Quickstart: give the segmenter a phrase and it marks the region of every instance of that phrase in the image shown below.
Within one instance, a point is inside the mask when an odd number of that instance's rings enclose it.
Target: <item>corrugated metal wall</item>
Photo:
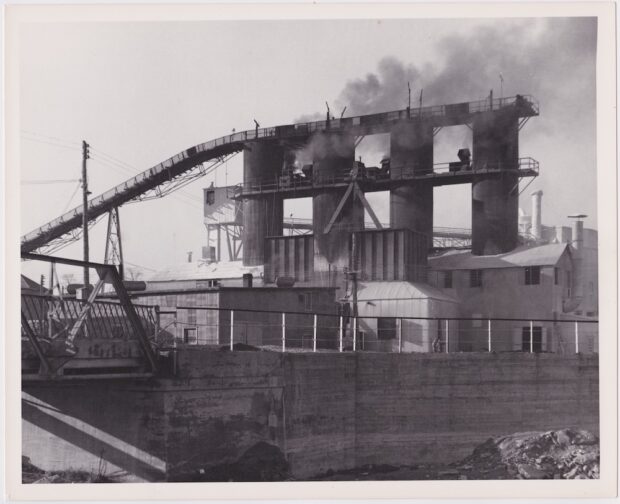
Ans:
[[[356,233],[356,268],[360,273],[360,281],[402,281],[425,282],[427,274],[427,244],[425,236],[407,229],[383,229],[381,230],[368,230]],[[350,267],[355,267],[351,262]]]
[[[196,339],[198,344],[218,344],[219,316],[217,311],[203,310],[179,309],[175,316],[171,314],[160,314],[160,325],[162,329],[161,339],[167,343],[172,344],[172,339],[183,342],[185,334],[185,329],[196,329]],[[183,293],[179,292],[166,294],[149,295],[145,294],[132,297],[132,301],[138,304],[155,305],[159,306],[162,311],[175,311],[178,306],[197,307],[219,307],[219,292],[193,292],[189,291]]]
[[[314,272],[313,262],[314,256],[314,236],[309,235],[286,236],[270,237],[266,238],[266,247],[265,278],[265,282],[269,283],[274,282],[277,277],[287,276],[301,282],[311,280]]]

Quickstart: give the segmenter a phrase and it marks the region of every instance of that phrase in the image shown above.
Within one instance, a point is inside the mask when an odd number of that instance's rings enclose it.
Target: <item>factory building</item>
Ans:
[[[160,325],[162,329],[159,340],[163,346],[188,345],[228,345],[231,337],[231,309],[233,313],[233,342],[256,346],[268,346],[281,347],[282,312],[295,312],[287,315],[286,325],[288,329],[287,344],[289,348],[313,348],[313,313],[323,314],[317,337],[319,348],[337,349],[337,333],[329,328],[337,326],[337,310],[335,289],[315,287],[298,288],[256,287],[251,286],[231,287],[214,286],[207,288],[192,287],[181,289],[172,284],[168,287],[161,285],[156,289],[150,287],[145,291],[131,294],[132,301],[138,304],[158,306],[160,311]]]
[[[288,140],[257,137],[244,143],[243,183],[234,188],[205,188],[205,223],[209,232],[217,228],[217,245],[210,234],[201,278],[153,278],[148,284],[161,291],[164,281],[177,288],[199,289],[206,282],[218,289],[218,306],[232,306],[225,289],[234,287],[237,306],[268,306],[267,298],[290,294],[289,309],[300,308],[294,298],[304,289],[319,289],[325,305],[339,303],[339,313],[357,313],[359,320],[356,336],[363,349],[425,352],[438,351],[474,351],[488,349],[488,331],[481,318],[516,318],[548,320],[526,328],[522,323],[496,322],[492,349],[500,351],[522,350],[532,334],[536,351],[562,351],[569,339],[561,320],[574,316],[593,317],[597,316],[597,232],[583,229],[583,216],[577,216],[572,228],[542,225],[542,190],[533,194],[531,216],[519,210],[519,181],[538,175],[538,162],[519,155],[519,132],[530,117],[538,115],[538,106],[530,96],[487,100],[350,118],[328,118],[324,122],[277,127],[274,132],[286,133]],[[438,250],[433,247],[433,188],[453,184],[471,184],[471,245],[468,250]],[[444,165],[433,163],[433,138],[443,126],[468,125],[472,131],[472,146],[458,149],[458,160]],[[377,167],[368,167],[356,159],[356,148],[366,135],[389,134],[390,156]],[[284,199],[312,198],[312,221],[293,232],[283,213]],[[389,192],[389,226],[380,224],[364,194],[377,191]],[[221,233],[225,230],[230,265],[223,266]],[[255,285],[244,290],[242,278],[251,274]],[[197,341],[215,341],[213,336],[197,337]],[[222,273],[228,267],[231,273],[226,284]],[[588,343],[595,348],[598,342],[594,334]],[[365,223],[365,213],[371,217],[372,228]],[[259,341],[270,337],[257,331]]]
[[[426,284],[401,281],[379,281],[375,282],[362,282],[359,287],[358,295],[359,335],[360,349],[374,351],[409,352],[458,351],[459,347],[457,336],[460,322],[455,320],[447,321],[442,318],[451,319],[458,318],[460,314],[458,299],[446,292]],[[446,333],[446,322],[448,322],[448,333]],[[451,331],[454,338],[448,337]],[[421,317],[416,319],[406,317]]]

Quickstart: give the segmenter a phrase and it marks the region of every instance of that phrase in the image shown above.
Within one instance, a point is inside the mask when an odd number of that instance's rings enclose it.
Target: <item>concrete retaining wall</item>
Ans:
[[[361,353],[283,354],[264,352],[225,352],[194,348],[179,351],[177,377],[145,380],[83,381],[25,383],[23,387],[23,454],[44,469],[80,469],[97,471],[104,460],[107,472],[123,470],[149,482],[183,474],[213,465],[236,460],[247,448],[262,440],[278,446],[286,455],[295,476],[302,479],[330,469],[344,469],[368,463],[407,464],[455,460],[467,455],[476,444],[490,437],[520,431],[578,427],[598,433],[598,359],[596,355],[508,354],[379,354]]]

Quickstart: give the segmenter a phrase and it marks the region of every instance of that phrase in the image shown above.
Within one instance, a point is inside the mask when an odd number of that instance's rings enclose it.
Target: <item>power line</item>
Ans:
[[[70,205],[72,201],[75,196],[81,185],[81,180],[78,180],[78,183],[75,189],[67,203],[64,208],[62,212],[63,215],[66,212]]]
[[[158,270],[148,267],[138,264],[127,261],[125,261],[125,263],[132,266],[137,267],[142,269],[151,271],[155,272]]]
[[[81,180],[79,179],[59,179],[57,180],[22,180],[20,183],[23,185],[50,184],[79,182]]]
[[[179,201],[191,206],[195,208],[201,207],[202,200],[194,199],[194,197],[184,194],[172,194],[172,197],[174,197]],[[127,170],[121,171],[118,166],[101,158],[96,157],[92,157],[91,160],[96,163],[102,164],[124,175],[128,174]],[[130,176],[135,176],[136,174],[134,173]]]
[[[98,153],[99,156],[98,160],[104,163],[106,162],[119,168],[125,170],[129,174],[134,176],[141,172],[135,167],[115,157],[105,153],[98,149],[90,149]],[[202,204],[202,198],[197,197],[191,194],[186,191],[180,190],[175,191],[177,195],[182,195],[195,201],[198,203]]]
[[[80,143],[63,139],[49,135],[45,135],[27,130],[21,130],[23,139],[71,150],[79,150]],[[90,147],[90,152],[97,152],[98,161],[109,166],[113,165],[134,177],[142,171],[126,162],[98,148]],[[177,190],[174,196],[181,201],[179,197],[184,197],[189,200],[202,206],[202,198],[193,195],[185,191]],[[40,138],[32,138],[26,135],[36,136]],[[31,182],[34,183],[44,183],[42,182]]]
[[[105,164],[111,167],[116,167],[122,170],[129,175],[134,176],[140,173],[138,169],[126,163],[119,160],[119,162],[112,161],[108,159],[96,156],[92,158],[97,160],[101,163]],[[202,198],[197,197],[191,194],[181,190],[177,190],[176,193],[177,196],[183,196],[190,199],[194,200],[198,203],[202,204]]]
[[[51,142],[46,140],[35,138],[30,138],[26,136],[21,137],[25,140],[41,143],[53,146],[67,149],[76,151],[80,151],[80,148],[55,142]]]
[[[80,145],[80,142],[62,139],[58,137],[47,135],[46,135],[28,130],[21,130],[22,135],[23,134],[40,137],[46,139],[62,143],[75,145],[78,146]]]

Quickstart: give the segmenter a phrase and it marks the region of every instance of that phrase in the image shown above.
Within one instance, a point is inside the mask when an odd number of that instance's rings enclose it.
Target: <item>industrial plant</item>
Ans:
[[[500,406],[488,404],[485,387],[507,387],[499,400],[523,403],[533,414],[518,413],[519,429],[571,427],[597,428],[596,355],[598,351],[598,237],[583,214],[570,215],[572,226],[543,223],[543,192],[527,190],[543,166],[520,151],[519,132],[540,113],[537,99],[528,95],[496,98],[491,91],[487,99],[336,118],[328,112],[324,120],[236,132],[189,148],[96,197],[85,199],[83,204],[21,237],[22,259],[50,265],[48,288],[24,277],[22,283],[22,375],[27,393],[25,451],[46,440],[41,460],[54,466],[53,449],[79,452],[80,465],[92,464],[99,450],[109,450],[108,462],[146,480],[197,481],[212,473],[201,468],[229,462],[260,442],[274,446],[291,472],[302,479],[330,470],[382,463],[405,463],[407,455],[433,462],[452,449],[463,455],[478,442],[512,427]],[[208,186],[203,189],[203,254],[138,280],[125,278],[119,210],[126,203],[162,197],[215,170],[239,152],[243,157],[243,180],[239,185]],[[52,389],[89,378],[91,386],[74,391],[84,404],[76,416],[89,423],[97,408],[86,394],[122,408],[127,430],[117,431],[142,450],[127,456],[95,438],[83,441],[47,422],[44,404],[66,401]],[[471,229],[440,228],[434,225],[434,188],[458,184],[471,185]],[[549,424],[541,403],[552,393],[536,381],[541,373],[565,380],[567,361],[580,384],[577,406],[556,406]],[[436,401],[432,420],[408,394],[424,394],[420,382],[433,390],[460,382],[477,384],[470,401],[481,403],[480,410],[444,398]],[[472,145],[457,145],[450,163],[434,163],[434,140],[441,128],[458,125],[472,129]],[[366,166],[355,151],[366,137],[389,134],[389,151],[376,166]],[[91,262],[88,255],[88,227],[105,216],[109,219],[104,263]],[[312,219],[285,217],[284,201],[311,197]],[[389,193],[389,223],[381,222],[366,194],[383,191]],[[56,264],[84,269],[84,281],[65,286],[59,279]],[[84,243],[84,261],[62,258],[54,252],[80,238]],[[396,427],[399,416],[421,415]],[[565,390],[554,390],[559,405]],[[58,405],[70,411],[77,403]],[[90,146],[84,142],[84,164]],[[334,410],[325,414],[325,400]],[[473,424],[489,427],[474,432]],[[191,392],[198,385],[208,392]]]
[[[519,133],[529,119],[539,114],[537,100],[529,96],[493,99],[492,93],[487,100],[397,111],[358,117],[336,119],[328,115],[324,121],[248,131],[193,147],[90,202],[93,219],[108,211],[113,218],[122,203],[163,185],[169,191],[189,177],[200,176],[206,159],[218,166],[227,155],[243,152],[243,184],[204,188],[204,218],[207,240],[200,259],[156,273],[146,279],[145,291],[132,293],[136,302],[176,310],[171,340],[196,344],[227,344],[230,331],[226,321],[210,324],[216,314],[175,309],[188,305],[247,310],[250,320],[238,325],[238,341],[259,346],[279,342],[279,335],[267,330],[283,310],[359,317],[355,338],[366,349],[408,352],[509,350],[529,349],[530,339],[536,351],[575,352],[574,327],[560,321],[577,318],[597,319],[597,232],[583,227],[586,215],[573,215],[573,227],[542,225],[542,190],[532,193],[530,215],[521,210],[526,183],[538,175],[538,162],[519,153]],[[471,231],[433,228],[433,187],[452,184],[471,184]],[[465,124],[472,130],[473,146],[457,149],[454,163],[434,164],[433,139],[442,127]],[[25,236],[21,249],[28,252],[76,228],[82,220],[80,207]],[[368,135],[389,134],[390,154],[376,167],[366,166],[356,158],[356,148]],[[312,198],[312,220],[299,222],[284,217],[284,199]],[[381,224],[364,194],[389,190],[389,223]],[[597,331],[582,329],[582,349],[598,351]],[[498,320],[490,329],[487,319],[540,319],[533,327],[520,321]],[[267,306],[276,314],[257,314],[250,311]],[[354,329],[346,319],[345,337]],[[310,346],[312,327],[304,339]],[[338,330],[333,330],[332,341],[338,340]],[[496,335],[490,343],[489,331]]]

